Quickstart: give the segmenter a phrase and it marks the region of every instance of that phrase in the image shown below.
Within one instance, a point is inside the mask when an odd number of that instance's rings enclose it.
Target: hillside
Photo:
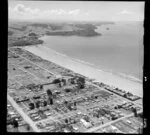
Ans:
[[[39,40],[39,37],[46,35],[57,36],[57,35],[64,36],[72,36],[72,35],[89,37],[96,36],[100,36],[101,34],[96,32],[95,29],[97,28],[97,24],[100,25],[100,24],[102,25],[104,23],[80,23],[82,22],[68,23],[46,23],[28,22],[13,22],[9,21],[8,32],[8,45],[9,47],[14,46],[23,46],[30,45],[41,44],[44,42],[41,40]],[[104,24],[106,23],[107,24],[105,21]]]

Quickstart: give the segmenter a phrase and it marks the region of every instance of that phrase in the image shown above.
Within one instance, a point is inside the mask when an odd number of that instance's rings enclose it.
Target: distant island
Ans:
[[[89,22],[85,23],[81,22],[67,23],[60,23],[62,22],[56,23],[46,23],[28,22],[11,22],[10,20],[8,30],[8,46],[12,47],[13,46],[26,46],[39,44],[43,44],[44,41],[40,40],[39,37],[41,37],[45,35],[52,36],[71,36],[75,35],[78,36],[90,37],[97,36],[101,36],[102,34],[95,31],[96,28],[97,30],[97,26],[98,26],[106,24],[114,24],[111,22],[103,22],[95,23]]]

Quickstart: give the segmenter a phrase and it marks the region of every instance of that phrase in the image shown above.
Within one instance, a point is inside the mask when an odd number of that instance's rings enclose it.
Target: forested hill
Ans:
[[[95,29],[97,29],[97,24],[87,23],[66,23],[49,23],[25,22],[13,22],[9,21],[8,34],[8,45],[11,46],[21,46],[32,45],[41,44],[44,42],[41,40],[39,40],[39,37],[46,35],[57,36],[57,35],[64,36],[72,36],[72,35],[89,37],[96,36],[101,36],[101,34],[96,32]],[[105,21],[104,25],[106,23]],[[100,25],[99,23],[98,25]],[[102,26],[102,23],[101,24]]]

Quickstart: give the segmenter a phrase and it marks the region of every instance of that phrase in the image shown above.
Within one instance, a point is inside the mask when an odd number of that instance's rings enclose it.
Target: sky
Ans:
[[[66,20],[87,21],[143,21],[144,17],[144,2],[112,2],[108,1],[103,2],[97,1],[23,1],[9,0],[8,3],[8,15],[9,19],[26,20],[55,20]]]

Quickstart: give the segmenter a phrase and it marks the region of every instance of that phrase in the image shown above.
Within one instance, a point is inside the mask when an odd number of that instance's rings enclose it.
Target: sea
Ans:
[[[58,53],[69,57],[77,61],[88,65],[89,66],[93,67],[97,70],[102,70],[106,72],[110,72],[111,73],[137,82],[142,83],[143,77],[143,57],[144,53],[143,38],[144,33],[143,22],[138,22],[134,21],[136,22],[115,22],[115,24],[110,24],[98,26],[97,27],[96,31],[102,34],[101,36],[88,37],[74,36],[46,36],[42,37],[42,40],[44,40],[45,46],[50,48]]]

